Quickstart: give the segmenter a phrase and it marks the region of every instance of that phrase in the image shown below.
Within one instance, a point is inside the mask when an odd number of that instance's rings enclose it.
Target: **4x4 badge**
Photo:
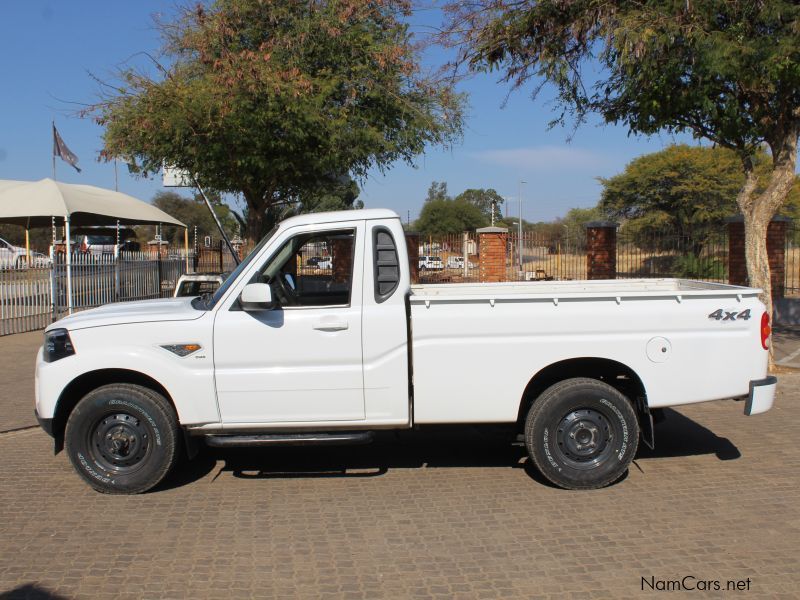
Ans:
[[[710,319],[714,319],[718,321],[724,321],[747,320],[751,318],[751,313],[750,308],[740,312],[734,311],[725,311],[722,309],[718,309],[707,316]]]

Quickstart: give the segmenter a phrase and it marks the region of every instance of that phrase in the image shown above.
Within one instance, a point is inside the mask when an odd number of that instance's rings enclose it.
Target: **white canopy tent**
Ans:
[[[0,223],[16,224],[26,228],[26,245],[28,229],[35,227],[50,227],[54,218],[62,218],[65,229],[68,311],[72,311],[70,226],[97,225],[112,225],[165,224],[186,228],[186,225],[152,205],[122,193],[93,186],[63,183],[47,178],[36,182],[9,180],[0,180]]]

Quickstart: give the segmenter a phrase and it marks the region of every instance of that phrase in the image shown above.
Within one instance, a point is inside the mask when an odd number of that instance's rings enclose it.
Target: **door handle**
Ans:
[[[321,320],[313,323],[313,329],[321,331],[336,331],[347,330],[349,326],[348,322],[344,321],[336,320]]]

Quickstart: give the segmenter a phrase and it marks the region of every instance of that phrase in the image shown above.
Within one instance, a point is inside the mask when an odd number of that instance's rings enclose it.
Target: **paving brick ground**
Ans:
[[[42,344],[43,336],[42,331],[11,335],[0,337],[0,433],[37,424],[33,412],[34,400],[34,381],[33,376],[36,353]]]
[[[657,451],[642,450],[627,478],[610,488],[589,492],[566,492],[546,485],[526,463],[523,449],[507,445],[497,429],[445,428],[396,437],[388,433],[372,446],[329,449],[302,448],[265,451],[206,451],[195,462],[181,467],[158,491],[136,497],[112,497],[94,493],[77,478],[64,455],[52,456],[50,438],[37,429],[0,434],[0,597],[5,598],[499,598],[616,598],[672,595],[642,591],[642,577],[665,581],[691,576],[703,580],[750,580],[750,590],[736,593],[742,597],[798,598],[800,585],[796,544],[800,536],[797,493],[800,488],[800,460],[796,440],[800,374],[782,374],[776,406],[766,415],[743,417],[741,403],[717,402],[670,411],[656,433]],[[4,398],[0,410],[11,404]]]

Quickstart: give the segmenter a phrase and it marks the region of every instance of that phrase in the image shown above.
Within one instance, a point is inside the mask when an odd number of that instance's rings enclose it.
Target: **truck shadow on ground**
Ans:
[[[443,426],[427,427],[416,431],[378,432],[373,443],[363,446],[243,448],[239,449],[203,448],[193,461],[178,468],[157,490],[168,489],[188,484],[214,472],[213,481],[229,473],[235,478],[246,479],[326,478],[368,478],[382,476],[392,469],[455,468],[521,468],[533,481],[553,487],[532,464],[522,443],[516,441],[514,426]],[[656,447],[654,451],[640,443],[636,462],[662,458],[713,454],[720,460],[734,460],[742,455],[730,440],[717,435],[702,425],[674,410],[665,409],[665,420],[656,425]]]

